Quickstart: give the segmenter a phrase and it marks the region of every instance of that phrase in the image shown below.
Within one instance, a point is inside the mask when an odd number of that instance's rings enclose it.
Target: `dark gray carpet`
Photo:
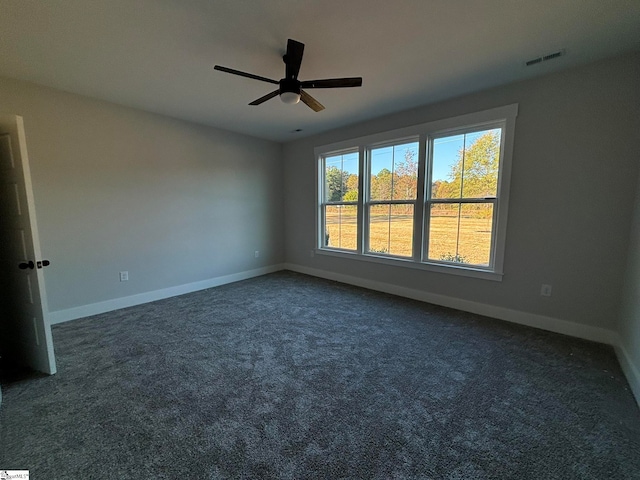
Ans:
[[[1,469],[30,469],[33,479],[215,479],[219,478],[514,479],[640,479],[640,413],[610,347],[288,272],[280,273],[55,326],[53,330],[59,371],[56,376],[4,384],[4,402],[0,413]]]

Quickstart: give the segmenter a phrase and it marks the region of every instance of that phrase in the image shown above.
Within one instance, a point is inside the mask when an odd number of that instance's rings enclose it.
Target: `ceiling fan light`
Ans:
[[[285,92],[287,91],[280,93],[280,98],[283,103],[288,104],[297,104],[300,100],[300,95],[299,93],[291,92]]]

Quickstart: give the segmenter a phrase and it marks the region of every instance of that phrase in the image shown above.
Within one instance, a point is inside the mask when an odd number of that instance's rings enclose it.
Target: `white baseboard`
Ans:
[[[545,330],[616,346],[616,333],[612,330],[580,324],[564,320],[466,300],[417,290],[390,284],[308,267],[286,263],[283,268],[293,271],[357,286],[456,309]]]
[[[270,266],[191,283],[119,298],[58,311],[49,312],[49,318],[50,324],[56,324],[76,319],[108,312],[119,309],[142,304],[180,295],[239,281],[275,272],[284,269],[283,265],[278,264]]]
[[[301,273],[430,303],[469,312],[558,333],[607,344],[614,346],[623,371],[629,382],[633,394],[640,406],[640,373],[623,346],[617,333],[611,330],[576,323],[554,318],[442,295],[431,293],[390,284],[289,263],[269,266],[192,283],[72,308],[48,313],[51,325],[68,321],[197,291],[251,278],[271,273],[285,269]]]
[[[634,395],[639,407],[640,407],[640,371],[633,363],[629,354],[624,346],[621,338],[617,337],[617,342],[615,348],[618,359],[622,369],[629,383],[631,390]]]

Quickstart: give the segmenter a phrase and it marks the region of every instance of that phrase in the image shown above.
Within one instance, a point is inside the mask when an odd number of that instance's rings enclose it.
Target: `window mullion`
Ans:
[[[316,233],[316,240],[314,248],[322,248],[326,246],[325,236],[326,226],[326,216],[325,212],[326,208],[325,201],[325,157],[319,157],[321,158],[317,165],[316,174],[316,190],[319,208],[316,211],[316,228],[318,229]]]
[[[431,212],[432,202],[431,198],[432,194],[433,148],[433,138],[426,134],[424,142],[425,147],[424,170],[424,186],[422,190],[424,197],[423,206],[424,204],[424,210],[422,218],[422,233],[423,237],[421,246],[422,250],[420,259],[422,262],[427,261],[428,257],[430,234]]]
[[[363,157],[363,173],[362,177],[363,187],[362,201],[363,205],[362,214],[362,234],[360,239],[361,243],[361,253],[366,253],[370,248],[370,244],[369,240],[370,236],[370,204],[371,190],[370,186],[371,170],[371,150],[362,146],[361,149]]]
[[[425,215],[424,211],[426,176],[426,142],[427,138],[426,134],[420,134],[418,141],[418,166],[417,194],[414,206],[413,252],[413,260],[418,262],[421,261],[423,253],[423,231],[424,233],[423,222]]]
[[[366,175],[367,165],[366,167],[365,148],[361,145],[358,150],[358,164],[359,168],[358,189],[359,194],[357,204],[357,252],[361,254],[364,253],[364,243],[363,238],[366,233],[365,224],[365,197],[367,188]]]

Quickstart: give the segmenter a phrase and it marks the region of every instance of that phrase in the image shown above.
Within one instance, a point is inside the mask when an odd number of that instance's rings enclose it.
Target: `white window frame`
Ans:
[[[316,242],[314,250],[316,254],[358,259],[365,261],[492,280],[501,281],[503,275],[511,172],[516,119],[518,111],[518,103],[505,106],[362,137],[317,147],[313,150],[316,160]],[[431,184],[431,160],[434,140],[440,137],[498,127],[502,128],[498,188],[494,202],[492,243],[490,265],[486,267],[426,259],[429,222],[429,205],[434,201],[429,199]],[[369,151],[382,145],[400,144],[418,139],[418,195],[415,203],[414,216],[413,257],[404,257],[368,252],[368,208],[369,204],[368,177],[370,170]],[[359,151],[359,194],[357,203],[357,249],[353,251],[324,246],[324,170],[324,158],[338,154],[354,152]]]
[[[361,178],[360,171],[358,178],[359,182],[358,201],[331,201],[327,200],[326,183],[324,180],[324,173],[326,170],[326,159],[329,157],[357,153],[360,158],[360,151],[356,148],[350,149],[345,149],[333,152],[327,152],[321,155],[318,162],[319,170],[318,169],[319,178],[323,180],[321,185],[318,185],[319,199],[319,212],[320,224],[323,228],[319,229],[318,234],[318,243],[319,248],[328,248],[343,252],[352,253],[361,251],[360,236],[360,209],[360,199],[362,195],[361,184]],[[357,221],[357,245],[355,250],[336,247],[325,247],[326,223],[326,211],[325,207],[330,205],[337,206],[353,205],[357,207],[358,214]],[[361,168],[361,161],[359,161],[359,168]]]
[[[373,205],[414,205],[414,234],[413,238],[415,242],[416,209],[418,207],[420,195],[418,194],[414,200],[372,200],[370,191],[371,167],[371,152],[375,149],[400,145],[413,142],[418,143],[418,154],[420,150],[420,140],[419,136],[416,135],[405,138],[399,138],[389,141],[368,145],[364,149],[366,161],[364,163],[364,169],[365,173],[363,177],[364,188],[362,192],[363,202],[363,232],[364,254],[369,255],[401,259],[408,259],[415,260],[416,256],[415,244],[413,250],[411,257],[374,252],[370,252],[370,207]]]

